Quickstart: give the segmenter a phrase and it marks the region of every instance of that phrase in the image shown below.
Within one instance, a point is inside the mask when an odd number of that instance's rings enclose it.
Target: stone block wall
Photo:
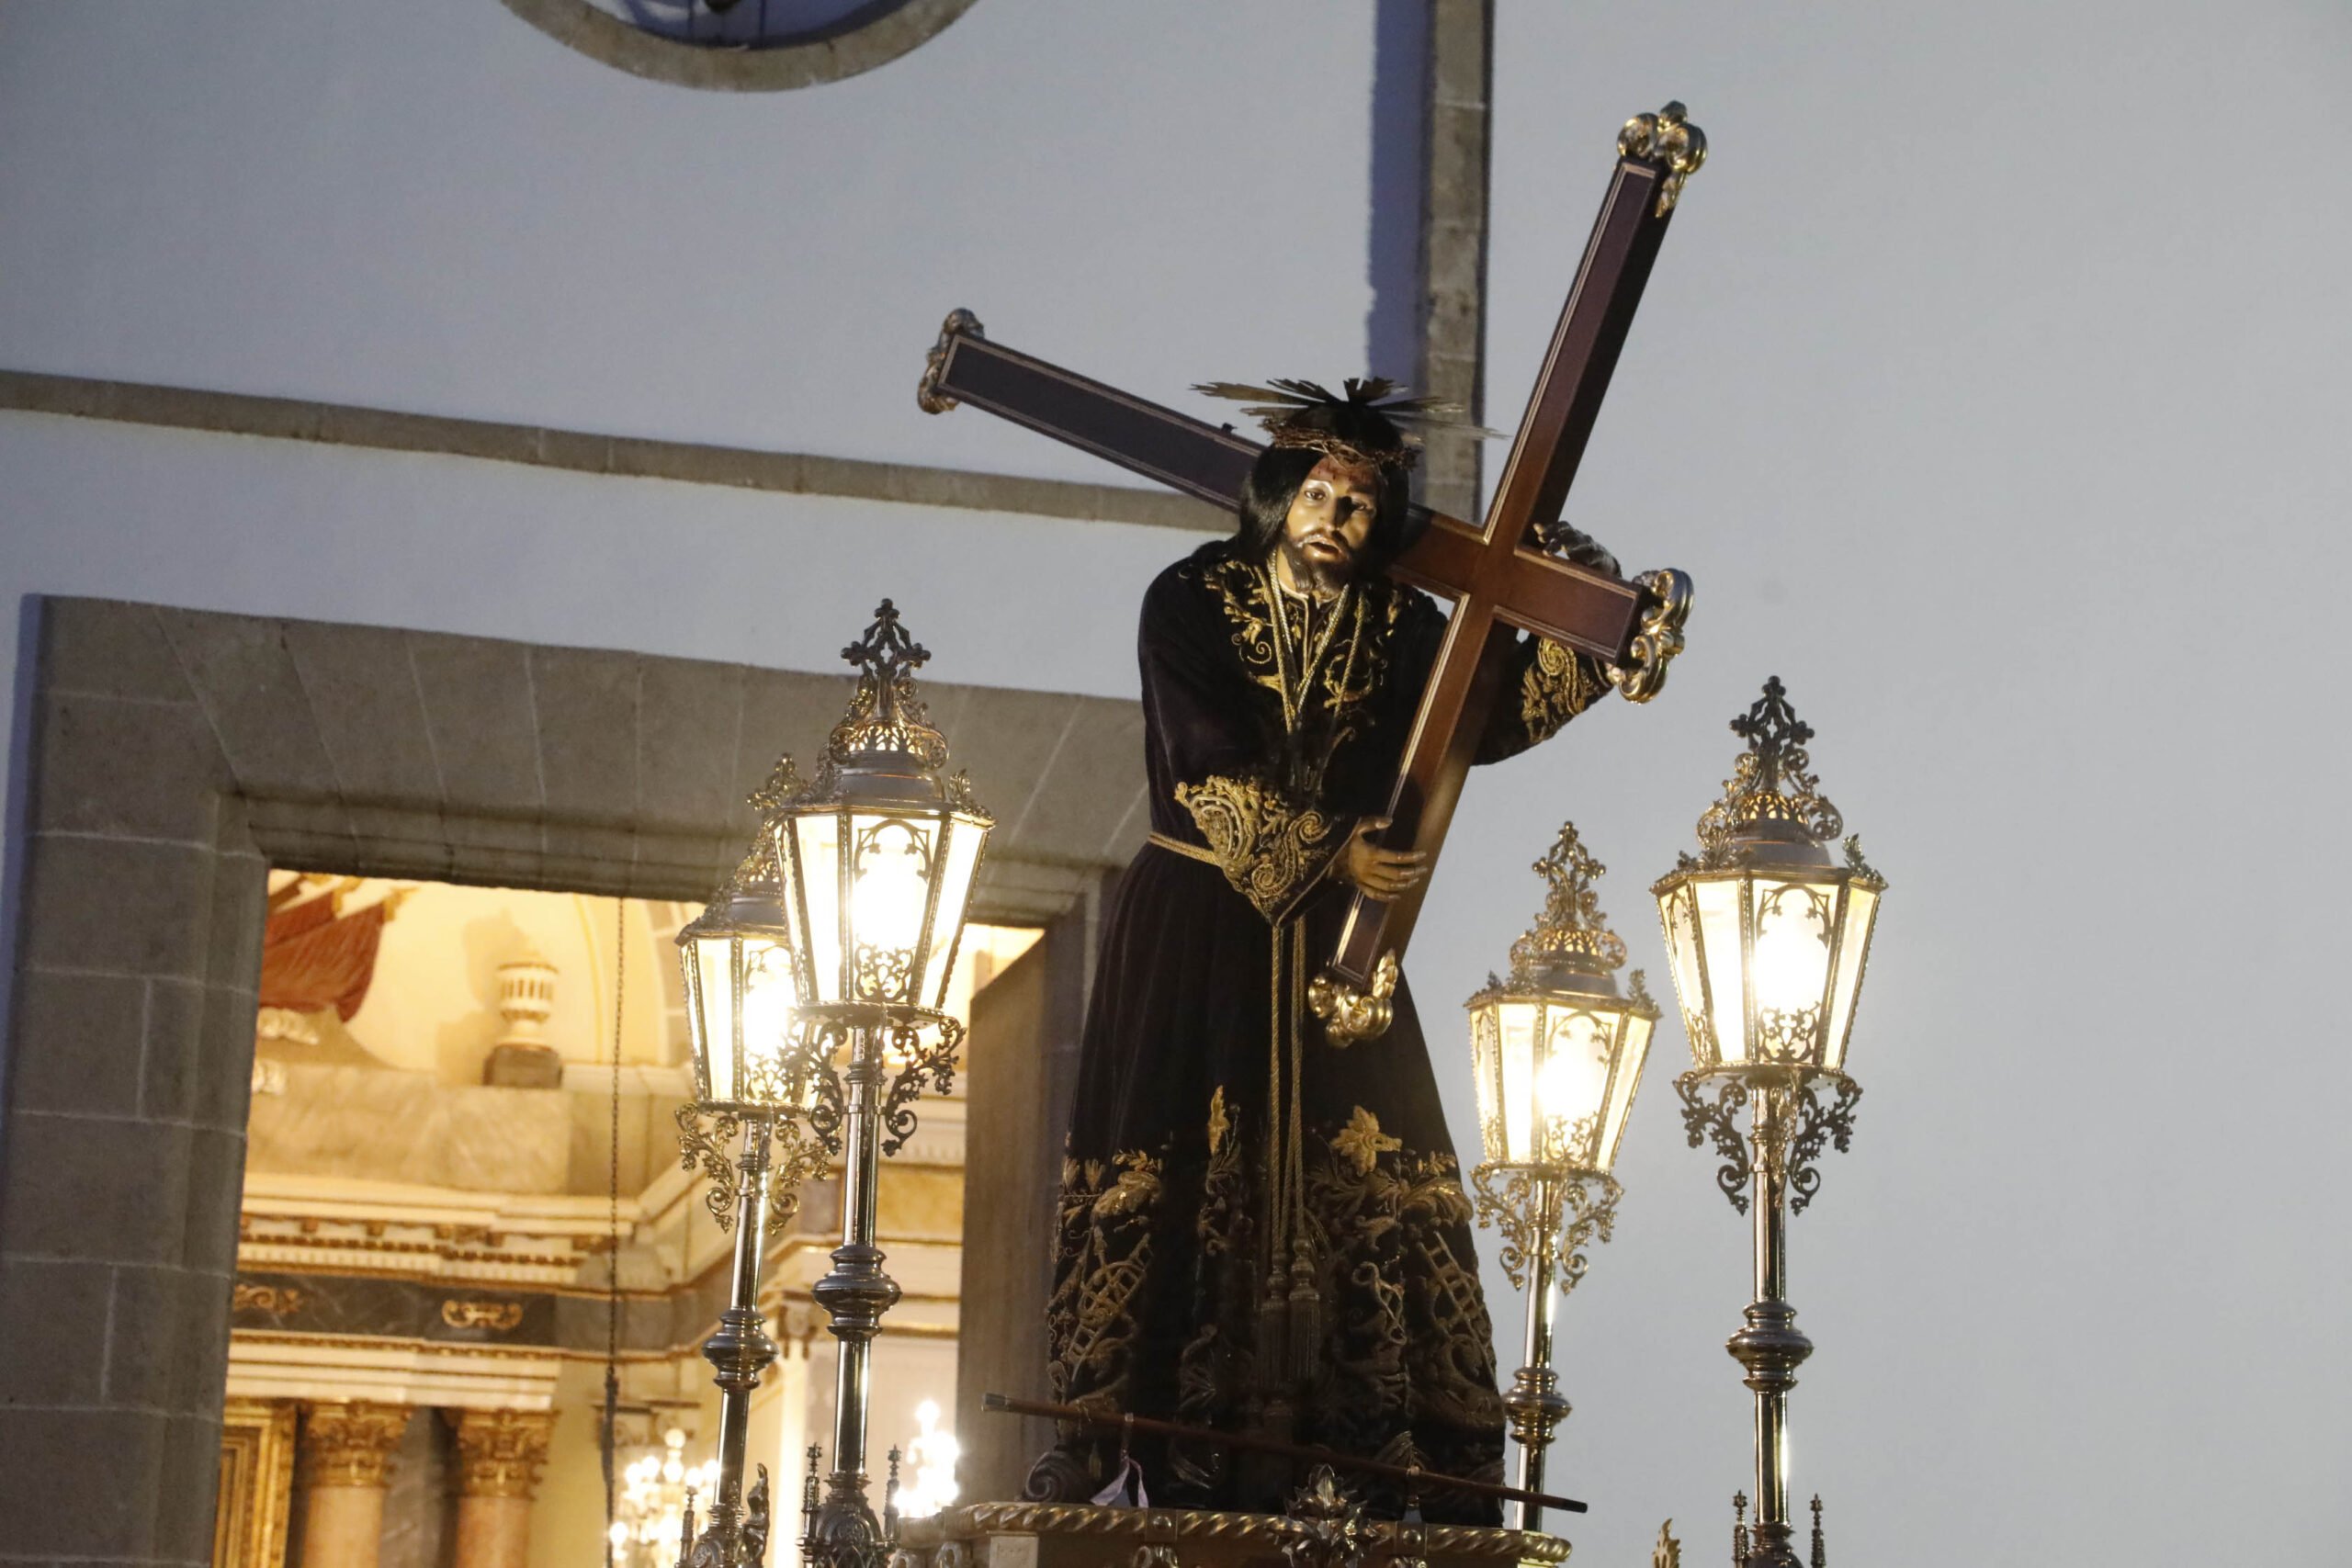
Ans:
[[[270,866],[667,898],[702,898],[743,851],[754,821],[742,799],[784,747],[812,753],[847,698],[844,679],[462,637],[204,613],[95,600],[47,598],[29,606],[34,656],[26,665],[23,838],[13,849],[16,946],[0,1145],[0,1562],[209,1563],[267,871]],[[928,688],[940,722],[1001,824],[977,901],[980,919],[1018,923],[1052,920],[1145,834],[1139,714],[1132,703],[940,684]]]

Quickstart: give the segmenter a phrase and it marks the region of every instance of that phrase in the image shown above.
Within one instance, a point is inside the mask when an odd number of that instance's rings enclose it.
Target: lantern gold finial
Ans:
[[[1553,845],[1532,868],[1548,883],[1547,899],[1533,926],[1511,946],[1513,983],[1529,983],[1555,966],[1584,974],[1603,974],[1622,967],[1628,955],[1623,942],[1607,925],[1599,907],[1594,883],[1607,869],[1592,856],[1571,822],[1564,824]]]
[[[1794,715],[1779,676],[1769,677],[1760,698],[1743,715],[1731,720],[1730,729],[1747,742],[1748,750],[1737,758],[1723,798],[1707,808],[1697,823],[1705,863],[1718,863],[1728,856],[1736,839],[1795,839],[1819,845],[1843,834],[1842,816],[1820,791],[1805,747],[1815,731]]]
[[[896,753],[909,757],[924,769],[936,769],[945,764],[949,753],[943,734],[929,723],[926,708],[914,694],[914,671],[929,660],[929,652],[909,636],[891,600],[884,599],[861,639],[842,649],[842,658],[859,668],[858,683],[847,714],[831,733],[828,751],[831,761],[843,765]]]

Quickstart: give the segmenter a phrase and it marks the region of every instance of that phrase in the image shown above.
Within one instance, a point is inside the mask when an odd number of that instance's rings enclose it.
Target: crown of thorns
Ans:
[[[1349,378],[1343,382],[1344,394],[1336,394],[1317,381],[1278,378],[1263,387],[1228,382],[1196,383],[1193,390],[1238,402],[1267,430],[1272,447],[1317,450],[1389,468],[1408,469],[1418,461],[1421,441],[1431,432],[1451,431],[1479,437],[1497,434],[1464,419],[1461,405],[1431,396],[1395,396],[1398,384],[1386,378]],[[1397,429],[1402,445],[1392,450],[1366,450],[1334,434],[1300,423],[1300,415],[1314,409],[1351,406],[1378,413]]]

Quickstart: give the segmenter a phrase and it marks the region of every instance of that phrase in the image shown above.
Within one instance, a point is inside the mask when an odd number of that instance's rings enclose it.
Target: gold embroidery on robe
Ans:
[[[1195,1276],[1214,1295],[1195,1299],[1199,1321],[1177,1356],[1177,1420],[1189,1425],[1213,1427],[1238,1390],[1249,1382],[1249,1348],[1236,1339],[1233,1325],[1249,1320],[1250,1270],[1242,1265],[1250,1246],[1250,1213],[1239,1145],[1220,1084],[1212,1096],[1207,1131],[1209,1152],[1194,1226]],[[1199,1488],[1214,1487],[1225,1471],[1227,1452],[1222,1446],[1174,1441],[1169,1449],[1170,1467],[1181,1484]]]
[[[1452,1156],[1415,1151],[1384,1131],[1372,1111],[1359,1106],[1344,1126],[1309,1127],[1303,1154],[1309,1242],[1321,1298],[1330,1305],[1318,1358],[1323,1369],[1305,1411],[1317,1440],[1351,1451],[1476,1478],[1499,1479],[1504,1414],[1497,1389],[1491,1329],[1468,1244],[1471,1210]],[[1176,1173],[1184,1156],[1123,1152],[1109,1161],[1065,1162],[1060,1264],[1047,1317],[1054,1392],[1066,1402],[1127,1409],[1142,1328],[1135,1317],[1138,1284],[1155,1265],[1149,1235],[1164,1220],[1153,1212],[1171,1201],[1192,1204],[1193,1319],[1175,1362],[1177,1419],[1196,1426],[1228,1426],[1241,1420],[1250,1390],[1256,1297],[1252,1173],[1242,1129],[1219,1086],[1206,1109],[1207,1156],[1197,1190]],[[1208,1445],[1170,1444],[1170,1476],[1180,1487],[1214,1487],[1227,1468],[1224,1450]],[[1061,1463],[1097,1483],[1107,1469],[1080,1461],[1091,1434]]]
[[[1360,1108],[1347,1128],[1325,1140],[1310,1139],[1306,1172],[1307,1205],[1317,1234],[1319,1275],[1340,1312],[1328,1329],[1326,1380],[1316,1401],[1318,1437],[1349,1451],[1377,1452],[1389,1462],[1415,1463],[1476,1478],[1500,1478],[1502,1404],[1495,1385],[1492,1331],[1472,1256],[1453,1245],[1456,1235],[1466,1238],[1471,1211],[1452,1156],[1407,1151]]]
[[[1302,600],[1269,591],[1267,570],[1259,563],[1229,558],[1200,569],[1200,581],[1216,595],[1232,629],[1231,643],[1248,677],[1301,708],[1311,693],[1345,730],[1348,721],[1380,691],[1388,677],[1390,639],[1408,605],[1407,592],[1383,579],[1352,584],[1334,613],[1349,619],[1344,645],[1316,664],[1305,692],[1283,693],[1282,638],[1296,649],[1307,643]]]
[[[1521,677],[1521,715],[1531,745],[1548,739],[1606,691],[1605,683],[1595,678],[1586,660],[1566,646],[1546,639],[1538,639],[1534,658]]]
[[[1368,1175],[1374,1169],[1380,1154],[1401,1149],[1401,1141],[1383,1133],[1376,1116],[1359,1104],[1346,1127],[1330,1140],[1334,1150],[1347,1157],[1360,1175]]]
[[[1259,779],[1214,775],[1197,784],[1178,784],[1175,797],[1190,813],[1228,882],[1270,921],[1279,919],[1322,874],[1339,843],[1334,821],[1318,809],[1295,807],[1280,792]]]
[[[1148,1277],[1152,1260],[1151,1219],[1161,1191],[1161,1162],[1137,1150],[1115,1156],[1116,1176],[1106,1188],[1104,1162],[1065,1160],[1057,1218],[1059,1254],[1048,1312],[1049,1370],[1057,1398],[1122,1405],[1130,1359],[1137,1331],[1134,1300]]]

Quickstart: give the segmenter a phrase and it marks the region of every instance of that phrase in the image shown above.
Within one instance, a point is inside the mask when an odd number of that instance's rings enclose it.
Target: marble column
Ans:
[[[453,1568],[526,1568],[533,1495],[548,1454],[555,1411],[469,1410],[445,1412],[454,1427],[458,1495]]]
[[[393,1455],[401,1444],[412,1410],[406,1405],[355,1401],[311,1404],[304,1409],[300,1445],[300,1467],[307,1495],[300,1568],[377,1568],[386,1493]]]

